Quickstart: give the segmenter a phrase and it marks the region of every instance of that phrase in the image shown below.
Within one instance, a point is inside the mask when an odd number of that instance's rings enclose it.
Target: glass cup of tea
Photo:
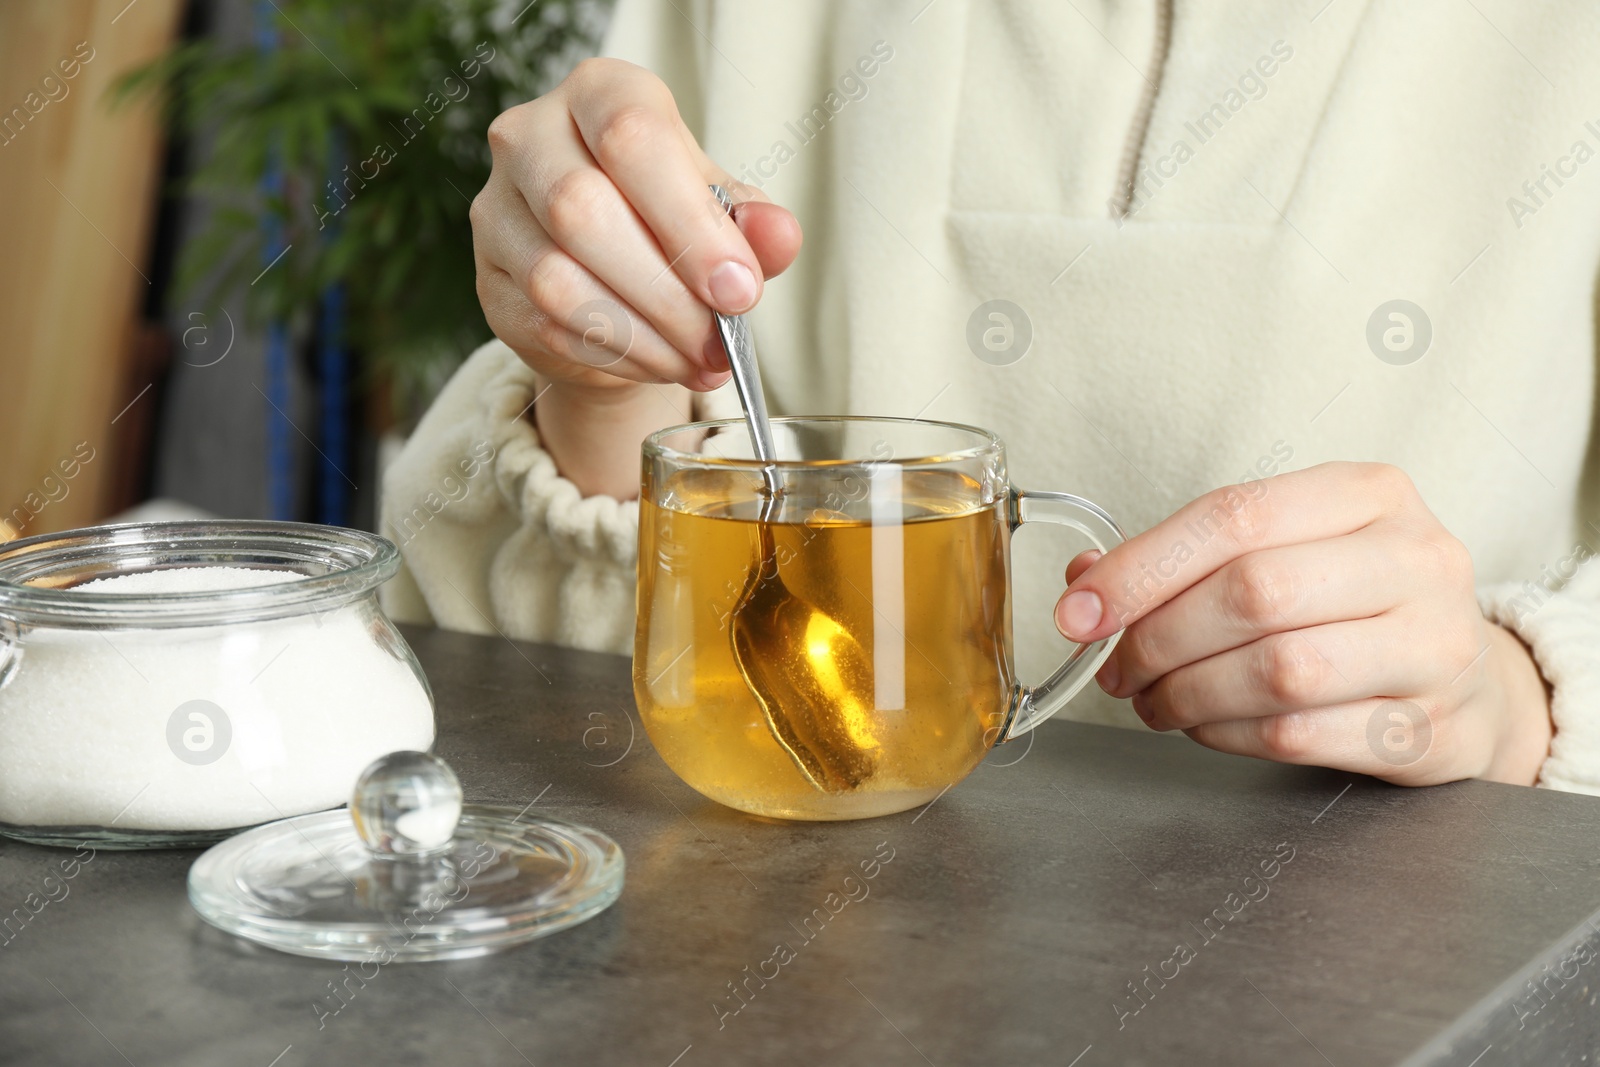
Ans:
[[[1115,521],[1096,504],[1069,494],[1020,490],[1008,483],[1002,440],[988,431],[964,425],[893,418],[819,417],[773,419],[778,461],[767,466],[754,459],[744,422],[735,419],[662,429],[644,441],[634,686],[642,721],[660,756],[687,784],[711,799],[745,812],[784,819],[833,820],[879,816],[926,804],[971,772],[991,748],[1030,731],[1076,695],[1108,656],[1118,637],[1079,646],[1045,682],[1027,687],[1013,675],[1009,537],[1022,522],[1043,521],[1072,527],[1103,552],[1125,539]]]

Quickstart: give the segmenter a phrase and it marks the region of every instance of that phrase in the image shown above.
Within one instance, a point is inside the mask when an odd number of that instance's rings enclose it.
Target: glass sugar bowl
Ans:
[[[399,567],[398,550],[384,537],[347,529],[279,521],[151,522],[85,529],[0,544],[0,834],[39,844],[125,848],[194,846],[213,843],[244,827],[341,806],[362,769],[385,752],[430,749],[435,734],[432,695],[414,655],[380,607],[375,592]]]

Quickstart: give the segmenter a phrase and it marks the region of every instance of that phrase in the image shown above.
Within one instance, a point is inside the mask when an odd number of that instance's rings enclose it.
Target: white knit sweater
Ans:
[[[1136,532],[1219,484],[1334,459],[1390,461],[1410,473],[1434,513],[1473,551],[1485,612],[1523,637],[1554,690],[1555,739],[1542,783],[1600,794],[1600,570],[1584,562],[1600,544],[1599,476],[1586,465],[1594,411],[1595,307],[1600,245],[1600,8],[1588,0],[1336,0],[1332,3],[1178,0],[1164,63],[1157,0],[771,0],[620,0],[607,50],[660,72],[711,156],[799,215],[807,246],[751,316],[775,412],[913,415],[989,426],[1005,439],[1017,484],[1090,496]],[[402,544],[408,571],[388,594],[396,616],[592,649],[632,649],[637,504],[581,495],[556,472],[524,412],[533,399],[532,374],[498,341],[474,353],[424,419],[385,482],[384,530]],[[1021,675],[1039,679],[1064,650],[1050,616],[1074,542],[1026,530],[1016,541],[1014,617]],[[1024,309],[1034,336],[1026,356],[1001,366],[976,358],[965,337],[974,308],[999,297]],[[1075,718],[1138,725],[1127,706],[1090,687],[1067,710]],[[1138,182],[1126,217],[1117,216],[1118,179],[1135,159]],[[1409,338],[1383,305],[1398,299],[1423,309]],[[700,414],[735,415],[735,399],[724,391],[700,399]]]

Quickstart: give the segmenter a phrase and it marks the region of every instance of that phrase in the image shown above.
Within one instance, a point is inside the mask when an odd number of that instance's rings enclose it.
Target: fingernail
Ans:
[[[1120,670],[1114,658],[1107,661],[1097,675],[1097,679],[1103,690],[1112,695],[1120,683]]]
[[[1141,692],[1133,697],[1132,702],[1133,709],[1139,717],[1147,726],[1151,725],[1153,718],[1153,710],[1145,693]]]
[[[757,286],[754,276],[746,266],[736,261],[726,261],[717,266],[708,278],[709,289],[714,302],[719,309],[728,314],[741,314],[753,306],[757,296]]]
[[[1085,589],[1067,593],[1058,612],[1058,624],[1067,638],[1076,641],[1084,641],[1101,621],[1103,613],[1102,601],[1096,593]]]

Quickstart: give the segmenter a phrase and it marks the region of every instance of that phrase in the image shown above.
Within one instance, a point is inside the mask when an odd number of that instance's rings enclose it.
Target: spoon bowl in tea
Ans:
[[[742,316],[715,315],[756,457],[763,465],[755,556],[744,587],[731,613],[730,635],[734,661],[762,712],[772,735],[814,787],[830,794],[857,789],[873,775],[875,759],[851,737],[847,724],[869,710],[855,707],[855,693],[871,691],[872,663],[855,636],[829,613],[790,590],[781,575],[772,526],[782,500],[782,485],[751,334]],[[720,186],[710,186],[725,210],[732,212],[732,200]]]

